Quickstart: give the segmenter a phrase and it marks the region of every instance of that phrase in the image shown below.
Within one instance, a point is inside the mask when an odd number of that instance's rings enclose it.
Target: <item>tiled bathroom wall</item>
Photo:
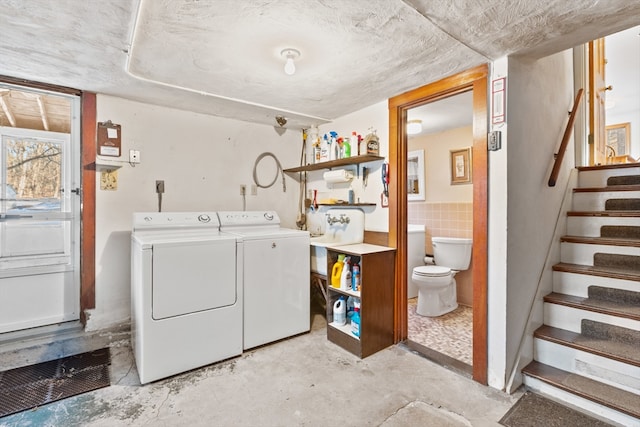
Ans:
[[[473,204],[470,202],[410,202],[408,205],[408,223],[425,225],[426,229],[426,242],[425,253],[432,253],[431,240],[432,236],[441,237],[457,237],[472,238],[473,230]]]
[[[432,254],[433,250],[431,242],[431,237],[454,237],[473,238],[473,203],[469,202],[423,202],[413,201],[408,203],[408,224],[424,224],[426,229],[425,242],[425,254]],[[461,272],[456,275],[458,303],[472,307],[473,295],[471,267],[468,271]]]

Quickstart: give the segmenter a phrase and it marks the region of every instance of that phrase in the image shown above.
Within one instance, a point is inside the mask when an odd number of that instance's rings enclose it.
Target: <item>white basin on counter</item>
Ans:
[[[361,209],[345,208],[336,208],[327,210],[326,217],[325,232],[322,236],[310,237],[311,271],[323,275],[327,275],[327,252],[326,247],[350,244],[362,243],[364,238],[364,213]]]

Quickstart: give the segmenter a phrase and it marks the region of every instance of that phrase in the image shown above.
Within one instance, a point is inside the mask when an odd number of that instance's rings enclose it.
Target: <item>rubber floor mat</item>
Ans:
[[[536,394],[527,391],[503,417],[499,422],[502,425],[509,427],[566,427],[570,426],[599,427],[611,427],[611,424],[598,420],[587,415]]]
[[[110,356],[109,347],[98,350],[50,361],[0,372],[0,418],[5,416],[33,408],[110,385],[109,372]]]

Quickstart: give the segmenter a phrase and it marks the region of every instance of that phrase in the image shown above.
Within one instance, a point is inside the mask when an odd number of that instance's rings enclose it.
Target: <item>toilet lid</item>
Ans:
[[[414,268],[413,273],[419,276],[430,277],[441,277],[449,275],[451,273],[451,269],[447,267],[441,266],[437,266],[421,266]]]

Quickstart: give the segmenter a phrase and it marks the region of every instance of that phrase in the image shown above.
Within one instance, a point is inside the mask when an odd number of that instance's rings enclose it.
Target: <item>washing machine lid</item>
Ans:
[[[434,266],[420,266],[413,269],[413,274],[424,277],[443,277],[451,274],[451,269],[447,267],[442,266],[438,266],[432,265]]]
[[[143,249],[149,249],[158,244],[183,243],[189,243],[216,240],[237,240],[235,236],[223,233],[216,230],[194,230],[190,229],[178,230],[169,229],[167,230],[152,230],[134,231],[132,234],[132,241],[137,244]]]

